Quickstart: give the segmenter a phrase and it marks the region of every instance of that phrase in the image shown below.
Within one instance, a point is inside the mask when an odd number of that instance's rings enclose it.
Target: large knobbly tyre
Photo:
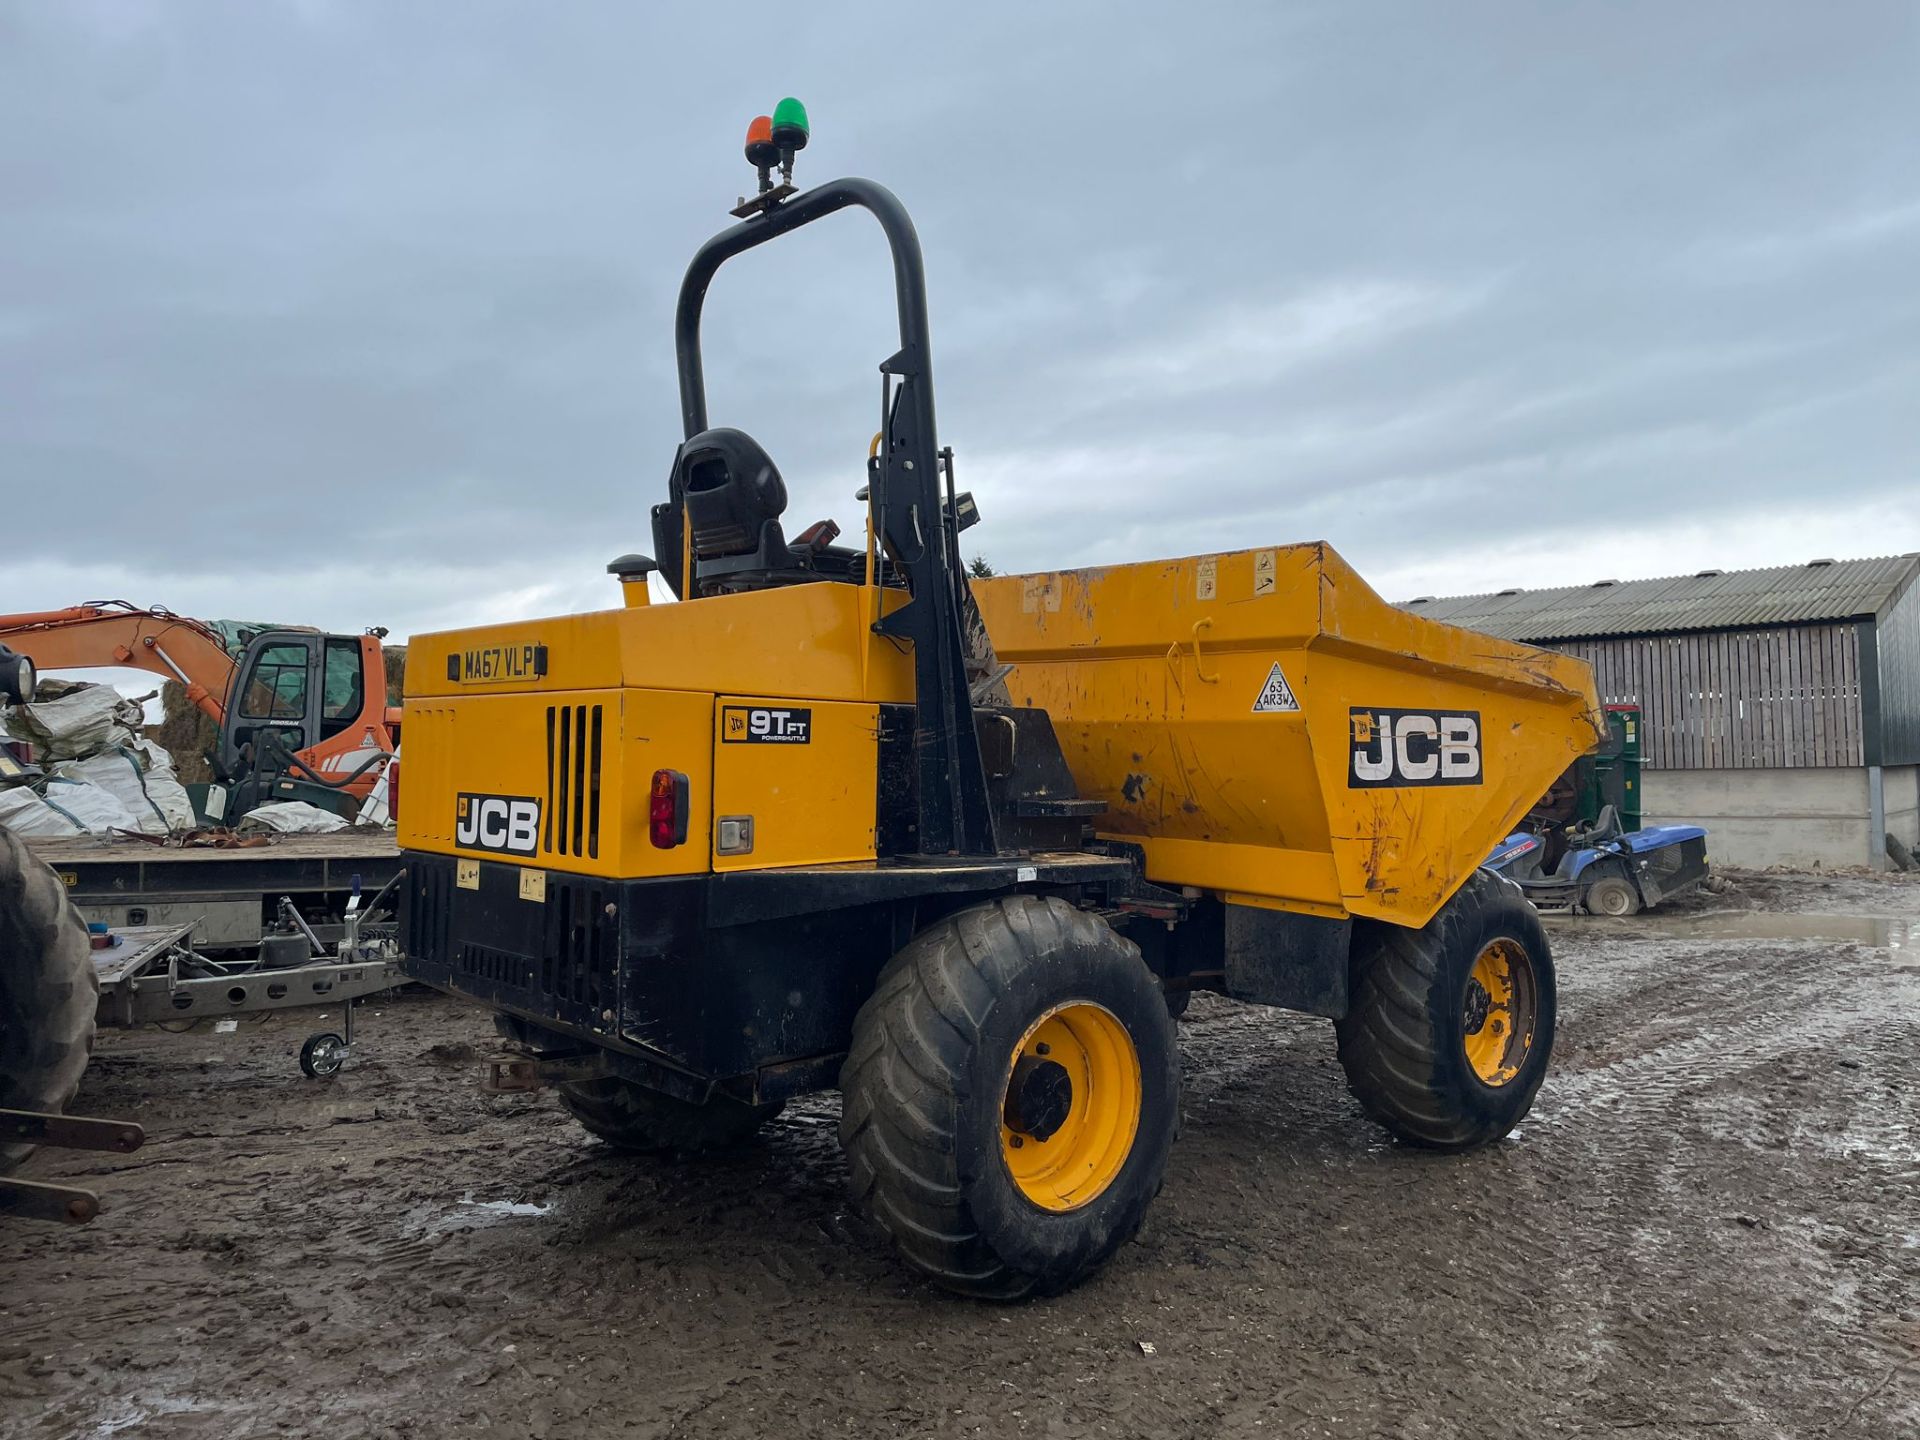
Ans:
[[[916,1268],[954,1292],[1005,1300],[1063,1291],[1088,1276],[1136,1234],[1161,1182],[1178,1125],[1179,1076],[1174,1028],[1158,984],[1133,945],[1100,920],[1059,899],[1021,895],[963,910],[916,935],[888,964],[855,1021],[852,1047],[843,1069],[841,1140],[849,1162],[851,1198]]]
[[[73,1097],[91,1056],[99,987],[87,928],[57,875],[31,853],[17,836],[0,826],[0,1108],[60,1112]],[[6,1170],[30,1153],[30,1145],[0,1145],[0,1171]]]
[[[634,1153],[696,1152],[729,1148],[742,1144],[783,1108],[780,1102],[753,1106],[718,1094],[705,1104],[696,1104],[657,1092],[615,1075],[561,1084],[556,1087],[563,1107],[589,1132],[618,1149]]]
[[[1527,1114],[1547,1068],[1556,1022],[1556,990],[1550,950],[1536,911],[1511,882],[1478,870],[1426,926],[1418,930],[1373,923],[1355,931],[1350,1012],[1336,1024],[1339,1054],[1350,1088],[1370,1117],[1406,1143],[1447,1151],[1468,1150],[1503,1137]]]

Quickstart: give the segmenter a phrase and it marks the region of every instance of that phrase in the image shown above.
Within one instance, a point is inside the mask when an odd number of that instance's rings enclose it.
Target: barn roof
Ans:
[[[1503,638],[1533,642],[1857,619],[1879,615],[1920,572],[1920,551],[1897,556],[1851,560],[1819,560],[1800,565],[1738,571],[1705,570],[1694,575],[1629,581],[1605,580],[1564,588],[1504,590],[1496,593],[1449,597],[1423,597],[1400,604],[1403,610]]]

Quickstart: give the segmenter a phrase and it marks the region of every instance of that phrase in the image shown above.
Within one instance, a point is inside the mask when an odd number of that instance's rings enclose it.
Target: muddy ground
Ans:
[[[352,1066],[330,1084],[302,1080],[293,1059],[312,1012],[242,1022],[238,1031],[106,1035],[78,1108],[143,1121],[151,1139],[134,1157],[40,1154],[28,1174],[85,1178],[112,1208],[88,1229],[0,1227],[0,1433],[9,1437],[1083,1435],[1907,1437],[1920,1434],[1920,925],[1920,878],[1746,876],[1674,919],[1557,925],[1563,1016],[1554,1068],[1533,1115],[1509,1141],[1475,1157],[1437,1158],[1387,1144],[1345,1095],[1326,1023],[1199,999],[1183,1027],[1186,1129],[1144,1237],[1071,1296],[1010,1309],[954,1301],[907,1276],[843,1205],[833,1097],[792,1109],[746,1154],[717,1162],[623,1160],[586,1137],[543,1096],[483,1097],[471,1061],[491,1036],[483,1017],[437,997],[374,1006]],[[1886,929],[1756,939],[1781,915],[1890,918]]]

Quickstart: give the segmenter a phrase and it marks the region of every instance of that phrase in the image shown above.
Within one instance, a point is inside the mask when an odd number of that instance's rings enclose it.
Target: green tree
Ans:
[[[974,578],[991,578],[997,573],[984,556],[974,556],[967,564],[968,574]]]

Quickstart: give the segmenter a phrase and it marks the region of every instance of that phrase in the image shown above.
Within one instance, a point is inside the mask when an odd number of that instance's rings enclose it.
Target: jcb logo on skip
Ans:
[[[459,847],[519,855],[534,855],[537,851],[540,821],[540,802],[533,798],[463,793],[459,795],[455,841]]]
[[[1351,738],[1349,788],[1481,784],[1483,776],[1480,716],[1478,711],[1444,712],[1370,708],[1350,709]]]

